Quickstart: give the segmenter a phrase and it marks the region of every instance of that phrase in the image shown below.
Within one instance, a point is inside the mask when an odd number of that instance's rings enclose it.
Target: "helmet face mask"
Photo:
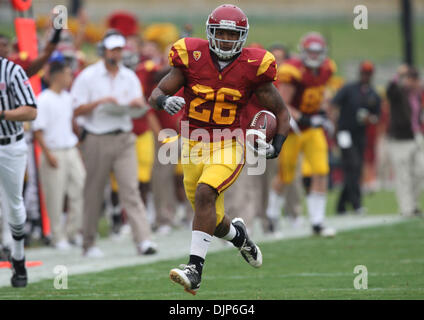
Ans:
[[[206,22],[206,31],[210,50],[216,54],[220,60],[229,60],[242,51],[243,46],[247,39],[249,27],[247,18],[244,14],[238,7],[230,5],[222,5],[214,10],[209,16]],[[220,39],[217,35],[217,30],[226,30],[238,32],[238,38],[233,40],[227,39]]]
[[[307,67],[314,68],[319,68],[326,58],[327,56],[327,46],[324,38],[318,33],[313,32],[304,36],[301,41],[300,46],[300,55],[302,60]]]

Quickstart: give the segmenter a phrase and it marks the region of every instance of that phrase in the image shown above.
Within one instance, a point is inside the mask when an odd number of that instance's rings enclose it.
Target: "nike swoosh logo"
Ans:
[[[257,59],[248,59],[248,63],[254,62],[259,60]]]
[[[206,239],[202,239],[206,242],[212,242]]]
[[[261,129],[266,129],[267,123],[267,118],[265,117],[263,126],[260,126]]]

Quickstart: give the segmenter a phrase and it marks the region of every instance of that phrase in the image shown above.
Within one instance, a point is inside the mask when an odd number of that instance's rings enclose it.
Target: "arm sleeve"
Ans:
[[[48,106],[47,104],[48,102],[43,94],[40,94],[37,101],[38,107],[37,116],[35,120],[34,120],[32,124],[32,128],[34,131],[39,130],[43,130],[46,128],[47,124],[47,110]]]
[[[130,90],[132,98],[130,100],[137,98],[143,97],[144,96],[143,93],[142,86],[141,82],[136,75],[136,74],[131,71],[131,87],[132,89]]]
[[[184,69],[188,68],[189,64],[189,59],[186,45],[185,38],[183,38],[174,43],[174,44],[171,48],[168,55],[169,63],[170,66]]]
[[[339,107],[343,105],[347,92],[347,88],[348,87],[344,86],[339,90],[337,92],[331,101],[332,103],[333,104]]]
[[[274,55],[268,51],[266,51],[258,67],[257,66],[256,77],[256,82],[260,84],[262,83],[271,82],[277,80],[277,67]]]
[[[301,74],[300,70],[294,65],[287,63],[283,63],[279,69],[278,70],[277,74],[277,78],[280,83],[293,84],[301,80],[302,75]]]
[[[75,80],[73,84],[71,89],[72,105],[73,109],[75,109],[82,105],[86,104],[90,102],[89,86],[87,74],[88,73],[82,72]]]
[[[36,107],[36,102],[35,98],[34,93],[29,80],[24,70],[19,65],[15,65],[15,67],[12,72],[11,77],[11,85],[14,101],[17,106],[29,106]]]

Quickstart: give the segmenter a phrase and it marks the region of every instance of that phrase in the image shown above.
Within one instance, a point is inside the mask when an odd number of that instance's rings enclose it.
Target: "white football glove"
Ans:
[[[316,127],[322,126],[327,118],[325,116],[319,115],[314,115],[310,117],[311,126]]]
[[[335,130],[334,127],[334,126],[331,121],[326,117],[322,115],[314,115],[310,117],[310,122],[313,128],[314,127],[322,127],[331,135],[333,135]]]
[[[267,159],[274,158],[276,157],[275,152],[276,154],[275,149],[273,145],[269,143],[266,142],[265,138],[266,138],[265,134],[258,130],[252,129],[248,129],[246,134],[246,143],[249,149],[250,149],[258,155],[266,157]],[[257,147],[251,144],[251,143],[247,137],[250,135],[256,135],[259,137],[256,139]]]
[[[173,115],[180,111],[185,104],[185,99],[181,97],[175,96],[169,96],[165,101],[163,105],[163,109],[171,115]]]
[[[276,156],[276,154],[274,146],[272,144],[268,143],[265,140],[259,139],[256,140],[258,147],[257,151],[259,155],[264,156],[268,159],[275,158]]]

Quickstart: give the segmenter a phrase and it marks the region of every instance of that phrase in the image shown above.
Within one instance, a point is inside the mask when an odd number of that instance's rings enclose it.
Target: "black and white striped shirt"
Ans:
[[[22,67],[7,59],[0,57],[0,111],[16,109],[21,106],[31,106],[36,108],[36,102],[33,91],[28,78]],[[0,120],[0,138],[16,136],[23,132],[23,127],[22,122],[2,120]]]

